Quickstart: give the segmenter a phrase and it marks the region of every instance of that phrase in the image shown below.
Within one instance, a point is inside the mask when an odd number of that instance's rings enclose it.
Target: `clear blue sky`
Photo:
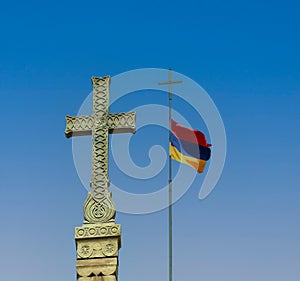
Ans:
[[[300,280],[300,229],[299,224],[300,206],[299,131],[300,109],[300,25],[298,1],[154,1],[135,1],[79,1],[36,1],[2,2],[0,10],[0,84],[1,104],[0,189],[1,249],[0,262],[1,280],[17,281],[21,280],[66,281],[75,280],[75,266],[74,227],[82,224],[82,207],[86,194],[74,167],[70,141],[64,138],[65,114],[75,115],[82,102],[91,90],[90,76],[115,75],[128,70],[147,67],[171,68],[192,78],[210,94],[222,115],[228,138],[227,162],[222,177],[213,193],[203,201],[198,200],[199,189],[203,176],[199,175],[196,182],[181,200],[174,205],[174,280],[237,281],[289,281]],[[167,280],[167,210],[143,216],[118,214],[117,221],[123,227],[123,246],[120,252],[120,280]],[[135,155],[137,163],[143,160]],[[142,158],[142,146],[139,147]]]

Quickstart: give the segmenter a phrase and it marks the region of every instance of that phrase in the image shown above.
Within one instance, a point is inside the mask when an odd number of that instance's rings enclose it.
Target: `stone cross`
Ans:
[[[108,190],[109,183],[108,172],[108,134],[117,133],[123,133],[128,132],[135,133],[135,122],[136,112],[109,114],[109,93],[110,77],[108,76],[102,78],[92,77],[93,91],[93,112],[91,116],[75,116],[77,117],[66,116],[66,126],[65,133],[66,137],[92,135],[92,175],[90,183],[91,190],[85,203],[84,210],[85,219],[91,223],[100,223],[107,222],[113,219],[115,214],[115,208]]]

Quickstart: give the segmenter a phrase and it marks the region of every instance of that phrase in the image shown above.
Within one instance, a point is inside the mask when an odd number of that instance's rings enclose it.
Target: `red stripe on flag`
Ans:
[[[190,129],[182,126],[177,123],[172,119],[171,120],[171,130],[174,135],[179,139],[197,144],[202,146],[209,147],[212,145],[210,144],[207,143],[205,135],[201,132],[197,130]]]

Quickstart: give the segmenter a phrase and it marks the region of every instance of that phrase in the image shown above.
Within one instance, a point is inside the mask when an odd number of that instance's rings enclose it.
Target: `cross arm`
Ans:
[[[157,84],[162,85],[175,84],[182,83],[182,80],[174,80],[172,81],[160,82]]]
[[[111,134],[120,133],[135,133],[136,131],[135,120],[136,122],[136,112],[125,112],[127,113],[109,114],[107,122],[108,122],[109,129],[109,133]]]
[[[79,117],[66,116],[66,125],[65,134],[67,138],[69,138],[73,136],[80,136],[91,135],[92,133],[92,129],[94,125],[94,118],[91,116],[77,116]]]

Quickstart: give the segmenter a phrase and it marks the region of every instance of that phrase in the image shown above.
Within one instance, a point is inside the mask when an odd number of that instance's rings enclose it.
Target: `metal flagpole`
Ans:
[[[173,258],[172,260],[173,255],[172,251],[173,249],[172,244],[173,246],[172,223],[172,160],[170,154],[169,155],[169,281],[172,281],[173,265]],[[171,83],[169,85],[169,145],[171,141],[171,128],[172,108],[172,83]],[[172,72],[170,68],[169,73],[169,79],[170,83],[172,80]]]
[[[169,155],[169,281],[172,281],[173,265],[173,249],[172,244],[173,246],[172,223],[172,160],[170,154]],[[169,145],[171,142],[171,130],[172,110],[172,84],[178,83],[182,83],[182,81],[180,80],[172,81],[172,71],[173,70],[169,69],[169,73],[168,75],[169,81],[165,82],[160,82],[157,84],[162,85],[169,85]]]

